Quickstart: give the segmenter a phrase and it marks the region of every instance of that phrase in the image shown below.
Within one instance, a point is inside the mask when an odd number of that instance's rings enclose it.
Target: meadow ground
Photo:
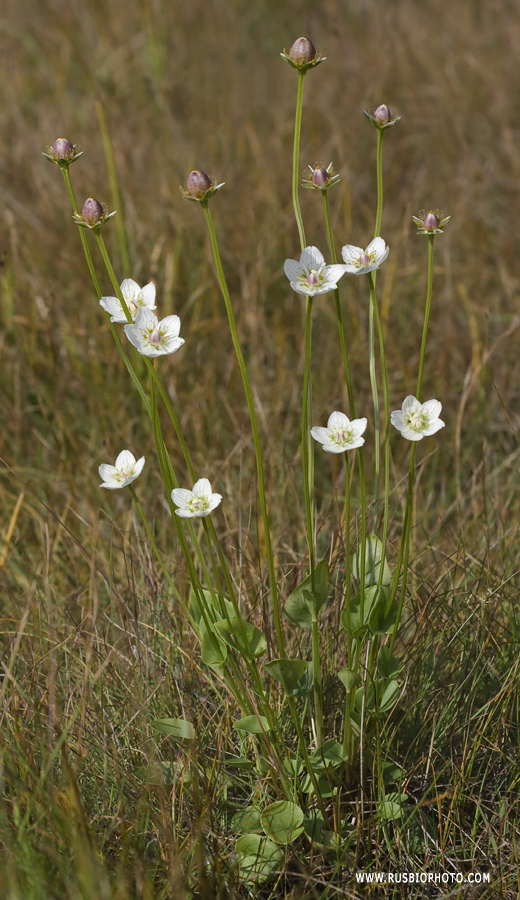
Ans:
[[[360,888],[355,870],[491,872],[492,886],[484,896],[517,897],[519,868],[518,580],[520,569],[519,389],[520,23],[513,1],[453,4],[445,0],[298,0],[193,0],[66,3],[62,0],[4,0],[1,16],[0,307],[0,607],[2,642],[1,732],[0,895],[7,900],[380,897],[477,896],[466,886]],[[237,323],[258,410],[278,580],[284,598],[294,585],[306,548],[299,494],[304,304],[283,275],[283,261],[300,253],[291,200],[291,160],[296,80],[279,53],[301,34],[309,35],[327,60],[306,77],[300,165],[333,162],[343,181],[329,194],[336,242],[366,245],[373,235],[376,201],[375,134],[362,112],[386,101],[402,118],[385,139],[383,236],[392,250],[377,279],[393,409],[413,390],[418,363],[426,282],[426,239],[417,235],[411,217],[421,208],[438,207],[453,219],[436,241],[433,300],[423,394],[441,399],[446,427],[439,438],[421,447],[413,513],[411,570],[404,623],[397,643],[406,674],[405,699],[383,735],[388,760],[398,766],[414,817],[380,826],[369,818],[341,860],[296,842],[278,879],[256,887],[240,878],[233,860],[233,814],[264,786],[224,767],[225,755],[236,752],[235,707],[200,663],[197,640],[165,580],[128,493],[99,490],[98,466],[126,447],[148,462],[136,486],[167,569],[185,594],[186,584],[147,421],[95,297],[60,171],[40,155],[61,134],[85,151],[70,171],[78,197],[94,195],[118,212],[103,232],[119,279],[155,280],[162,314],[179,314],[186,343],[179,353],[158,362],[196,466],[226,498],[215,520],[248,615],[269,629],[270,611],[247,409],[201,212],[178,192],[191,168],[202,168],[226,185],[211,202]],[[312,378],[316,422],[347,405],[331,293],[315,300]],[[359,280],[343,281],[340,286],[347,345],[358,404],[370,418],[366,297]],[[339,527],[340,461],[318,457],[316,464],[319,547],[326,554]],[[390,564],[400,536],[409,445],[392,436]],[[333,675],[342,653],[337,610],[332,605],[323,622],[322,648],[330,710],[340,687]],[[181,715],[196,724],[197,740],[188,749],[151,729],[153,719]],[[327,247],[318,195],[300,192],[308,243]],[[175,466],[188,479],[167,417],[162,424]],[[113,292],[92,244],[104,294]]]

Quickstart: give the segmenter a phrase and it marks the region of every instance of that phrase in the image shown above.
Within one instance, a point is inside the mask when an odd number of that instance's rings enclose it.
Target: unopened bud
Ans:
[[[373,117],[376,123],[381,126],[388,124],[392,116],[388,107],[386,104],[381,104],[375,111],[373,114]]]
[[[186,187],[186,192],[190,197],[201,200],[212,187],[212,182],[208,175],[202,171],[198,170],[193,170],[188,175]]]
[[[216,184],[214,179],[211,179],[207,174],[200,170],[194,170],[189,173],[186,184],[186,188],[180,187],[182,195],[188,200],[206,203],[225,183]]]
[[[311,178],[314,185],[319,188],[323,187],[329,180],[329,173],[322,167],[315,167],[312,172]]]
[[[59,137],[54,143],[52,147],[52,155],[55,159],[59,159],[67,161],[71,161],[75,153],[75,147],[67,138]]]
[[[423,226],[425,230],[429,232],[433,232],[439,228],[439,220],[437,216],[434,212],[430,211],[425,215],[423,222]]]
[[[81,213],[81,218],[87,225],[94,226],[100,223],[105,214],[104,208],[100,202],[94,198],[91,197],[86,199],[83,205]]]
[[[293,44],[288,55],[291,61],[298,67],[311,63],[316,56],[316,50],[311,40],[305,37],[299,37]]]

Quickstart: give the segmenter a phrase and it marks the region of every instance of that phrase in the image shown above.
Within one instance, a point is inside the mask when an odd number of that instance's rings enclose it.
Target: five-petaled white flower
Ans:
[[[286,259],[284,266],[284,272],[289,279],[294,292],[311,296],[327,292],[336,288],[339,280],[344,273],[345,268],[342,264],[326,265],[322,254],[315,246],[309,246],[302,251],[299,262],[293,259]]]
[[[124,450],[119,453],[114,466],[107,464],[101,464],[99,467],[99,474],[103,481],[100,487],[112,490],[122,488],[135,480],[140,474],[143,468],[145,461],[145,457],[141,457],[137,462],[132,452]]]
[[[126,303],[130,314],[133,320],[135,320],[137,312],[141,307],[145,307],[151,310],[156,309],[155,300],[156,291],[154,282],[149,283],[142,288],[132,279],[125,279],[120,286],[121,292]],[[126,323],[128,321],[119,298],[110,296],[112,297],[102,297],[99,302],[103,309],[110,314],[112,322],[122,322]]]
[[[342,257],[345,263],[344,271],[351,274],[359,275],[367,273],[378,268],[387,257],[389,252],[389,248],[381,237],[375,237],[365,250],[359,247],[347,244],[342,247]]]
[[[365,441],[362,436],[367,426],[367,418],[351,420],[343,413],[335,410],[329,417],[326,427],[315,426],[311,428],[311,436],[322,444],[325,451],[331,453],[341,453],[347,450],[357,448],[363,445]]]
[[[127,324],[124,328],[126,335],[130,341],[143,356],[154,357],[175,352],[185,341],[179,337],[180,325],[180,318],[175,315],[168,316],[160,321],[152,311],[146,307],[140,307],[137,312],[134,324]]]
[[[204,517],[210,514],[220,503],[222,499],[221,495],[217,493],[212,493],[212,489],[209,480],[205,478],[201,478],[194,485],[192,491],[186,489],[180,488],[173,489],[171,495],[174,504],[178,507],[175,511],[178,516],[187,518],[196,517]]]
[[[425,436],[431,436],[446,425],[439,417],[442,407],[441,403],[434,399],[429,400],[422,404],[412,395],[408,395],[403,402],[402,409],[391,413],[391,424],[400,431],[404,438],[413,441],[419,441]]]

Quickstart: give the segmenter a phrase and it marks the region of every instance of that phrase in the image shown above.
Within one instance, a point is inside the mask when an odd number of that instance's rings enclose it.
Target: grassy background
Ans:
[[[40,153],[62,134],[85,152],[70,171],[78,198],[94,195],[119,211],[105,232],[119,278],[155,279],[160,313],[179,313],[186,346],[160,364],[197,468],[226,497],[217,520],[247,606],[259,619],[268,600],[258,558],[254,470],[247,413],[200,212],[177,189],[195,165],[227,183],[212,204],[247,365],[258,396],[281,588],[287,593],[305,549],[298,494],[303,305],[283,276],[283,260],[300,252],[289,191],[296,76],[278,55],[300,34],[309,35],[328,60],[306,78],[301,164],[333,161],[343,180],[330,194],[336,243],[368,244],[375,216],[375,133],[361,113],[386,101],[403,119],[385,138],[385,202],[382,233],[392,251],[377,281],[386,331],[392,408],[415,386],[424,303],[426,240],[417,236],[410,217],[423,207],[440,208],[453,219],[436,244],[434,297],[423,393],[442,399],[446,430],[424,449],[416,498],[412,591],[401,651],[408,665],[407,715],[392,738],[392,754],[406,772],[406,789],[429,813],[434,838],[380,842],[381,867],[491,870],[497,895],[515,897],[518,823],[518,512],[518,267],[520,27],[513,2],[454,5],[446,0],[325,0],[321,2],[129,0],[81,3],[4,0],[0,29],[2,76],[0,190],[0,377],[3,420],[0,432],[0,583],[4,671],[0,709],[3,756],[0,894],[8,898],[183,898],[187,881],[194,897],[249,896],[229,878],[229,805],[244,802],[239,787],[216,775],[212,763],[232,746],[231,710],[199,671],[194,638],[169,596],[127,495],[99,491],[97,467],[126,447],[148,459],[137,487],[172,572],[178,562],[150,432],[94,296],[60,173]],[[330,294],[315,302],[313,377],[315,421],[324,424],[331,409],[347,409]],[[360,414],[369,414],[366,295],[358,281],[344,279],[341,288],[348,343]],[[183,714],[198,723],[200,737],[187,786],[185,755],[159,741],[148,725],[154,716]],[[277,896],[323,896],[327,867],[313,867],[302,853],[276,888]],[[332,488],[340,466],[318,457],[317,482],[324,550],[338,524]],[[408,446],[393,436],[392,544],[398,538]],[[308,242],[326,248],[319,196],[301,192]],[[121,200],[114,200],[100,123],[104,118],[111,138]],[[323,652],[330,661],[342,658],[331,615]],[[353,896],[357,890],[346,873],[329,896]],[[165,424],[181,483],[183,463]],[[119,241],[116,219],[126,227]]]

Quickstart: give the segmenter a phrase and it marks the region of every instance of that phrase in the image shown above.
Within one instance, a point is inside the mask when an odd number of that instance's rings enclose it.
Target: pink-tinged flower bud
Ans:
[[[89,226],[93,226],[100,224],[105,215],[105,211],[104,208],[100,202],[91,197],[86,199],[82,207],[81,216],[82,220]]]
[[[71,161],[76,152],[73,144],[65,138],[59,137],[54,143],[52,147],[52,156],[56,159],[64,160],[68,162]]]
[[[431,210],[427,211],[421,210],[418,216],[412,216],[413,221],[418,227],[418,234],[426,234],[431,236],[443,232],[444,228],[450,219],[450,216],[445,216],[438,210],[435,211]]]
[[[423,226],[426,231],[431,232],[436,231],[439,227],[439,219],[434,212],[430,211],[424,218],[423,222]]]
[[[329,180],[329,174],[325,168],[319,166],[314,168],[312,172],[311,179],[314,185],[319,188],[323,187]]]
[[[311,40],[305,37],[299,37],[293,44],[288,55],[290,60],[298,67],[312,63],[316,56],[316,50]]]
[[[380,104],[373,114],[373,117],[376,123],[381,126],[386,125],[389,123],[392,116],[388,107],[386,104]]]
[[[189,196],[201,200],[212,187],[212,182],[208,175],[202,171],[198,170],[193,170],[188,175],[186,187],[186,192]]]

